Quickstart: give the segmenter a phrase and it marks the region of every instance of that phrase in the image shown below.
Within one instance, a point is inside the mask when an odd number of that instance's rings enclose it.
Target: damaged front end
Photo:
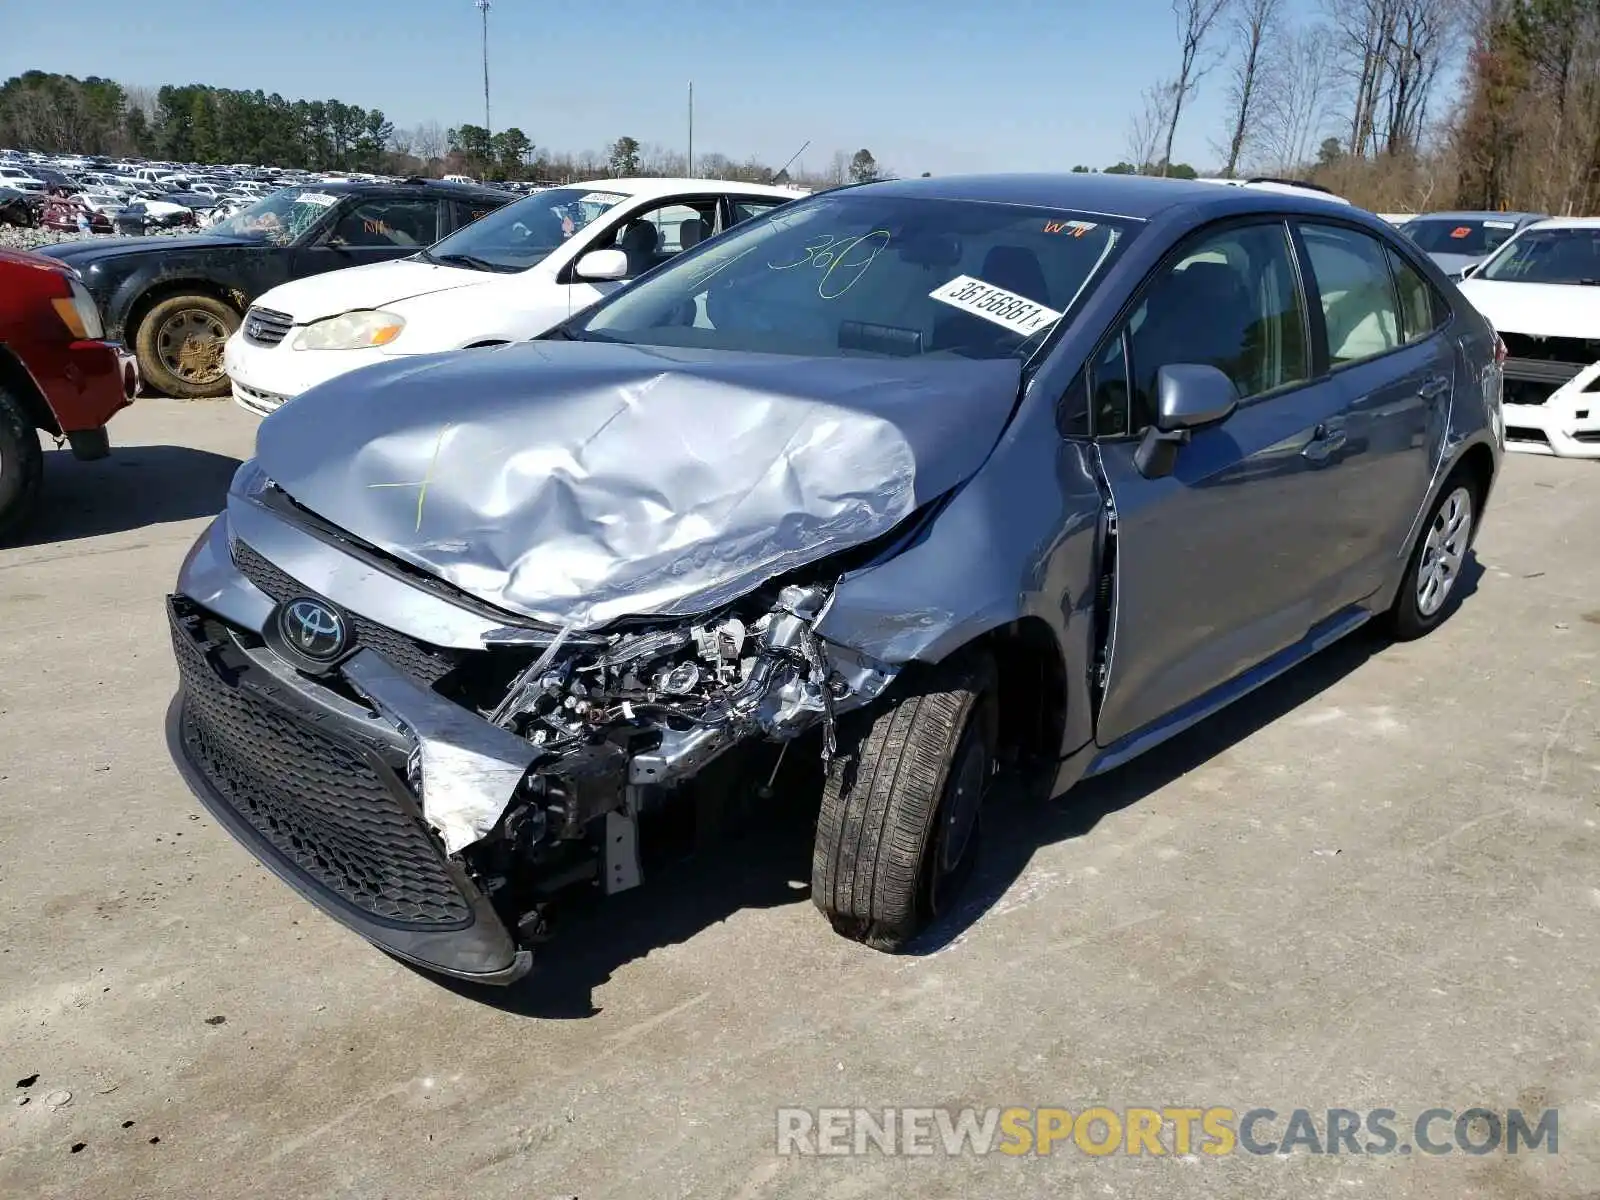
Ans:
[[[327,578],[313,586],[287,574],[240,538],[224,516],[196,545],[169,605],[182,686],[169,720],[169,744],[188,782],[226,828],[285,880],[328,913],[392,954],[439,973],[485,983],[508,984],[529,970],[549,900],[578,885],[614,894],[640,884],[640,819],[684,804],[704,767],[741,743],[775,743],[770,760],[799,735],[815,729],[821,755],[834,752],[834,719],[884,693],[899,669],[818,636],[838,572],[876,552],[873,545],[767,584],[707,615],[621,622],[603,631],[506,626],[485,629],[473,648],[437,646],[384,626],[327,598]],[[254,536],[269,526],[236,501],[232,518]],[[305,640],[331,628],[339,644],[323,647]],[[376,576],[366,589],[383,604]]]
[[[527,969],[549,897],[578,882],[617,892],[639,883],[639,818],[669,807],[712,762],[745,742],[781,747],[815,728],[823,758],[833,755],[835,717],[882,695],[910,654],[823,637],[841,578],[888,556],[979,468],[1009,418],[1019,385],[1016,362],[858,361],[535,343],[353,372],[294,400],[262,424],[257,458],[236,476],[225,513],[189,555],[171,604],[182,686],[174,714],[173,750],[192,786],[234,834],[311,899],[388,951],[447,974],[504,983]]]

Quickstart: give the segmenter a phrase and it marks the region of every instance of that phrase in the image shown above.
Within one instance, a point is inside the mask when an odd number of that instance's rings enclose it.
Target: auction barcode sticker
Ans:
[[[296,202],[311,204],[321,207],[330,207],[338,202],[338,195],[320,192],[303,191],[296,198]]]
[[[931,298],[1002,326],[1024,337],[1029,336],[1051,325],[1061,318],[1063,314],[1033,301],[1026,297],[969,276],[958,276],[929,294]]]

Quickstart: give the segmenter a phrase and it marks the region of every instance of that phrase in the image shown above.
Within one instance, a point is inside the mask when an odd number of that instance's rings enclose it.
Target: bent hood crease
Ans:
[[[296,502],[356,536],[498,607],[556,625],[589,628],[626,615],[688,615],[726,604],[770,577],[884,534],[917,508],[968,479],[985,460],[1009,418],[1021,379],[1018,362],[801,357],[568,342],[539,342],[387,362],[334,379],[299,396],[264,421],[257,436],[259,465]]]

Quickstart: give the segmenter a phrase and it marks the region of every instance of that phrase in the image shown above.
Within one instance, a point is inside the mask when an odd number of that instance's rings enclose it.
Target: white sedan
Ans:
[[[1484,262],[1472,268],[1460,287],[1463,294],[1491,322],[1506,346],[1503,407],[1507,450],[1600,460],[1600,218],[1561,218],[1539,221],[1522,229]]]
[[[710,180],[629,178],[548,189],[495,210],[410,258],[337,271],[289,282],[260,295],[225,346],[224,363],[237,403],[262,416],[314,385],[361,366],[399,356],[492,345],[535,337],[642,273],[724,229],[798,198],[802,193],[778,187]]]

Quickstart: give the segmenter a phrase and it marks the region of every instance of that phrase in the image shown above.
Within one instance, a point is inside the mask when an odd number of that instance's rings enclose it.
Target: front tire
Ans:
[[[38,435],[26,408],[14,393],[0,385],[0,542],[27,523],[35,510],[42,485],[43,455]]]
[[[240,315],[229,305],[211,296],[193,294],[168,297],[152,307],[138,327],[135,343],[139,366],[146,381],[167,395],[187,399],[209,398],[227,394],[228,382],[223,365],[223,345],[240,324]]]
[[[812,898],[840,933],[884,951],[897,951],[947,906],[970,870],[978,840],[981,806],[993,769],[997,733],[994,662],[987,654],[965,654],[933,670],[912,689],[899,695],[864,722],[846,723],[839,752],[825,781],[813,855]]]
[[[1452,600],[1458,599],[1459,581],[1475,534],[1479,491],[1469,476],[1459,473],[1449,477],[1424,524],[1390,613],[1390,631],[1395,640],[1419,639],[1441,623],[1452,607]]]

